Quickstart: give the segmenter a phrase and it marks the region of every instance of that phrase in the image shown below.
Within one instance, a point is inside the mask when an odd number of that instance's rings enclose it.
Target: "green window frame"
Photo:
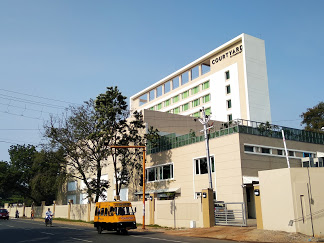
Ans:
[[[189,103],[185,103],[187,104],[182,105],[182,111],[187,111],[189,108]]]
[[[172,98],[173,103],[175,103],[179,101],[179,95],[175,96]]]
[[[232,115],[233,114],[230,114],[226,117],[228,117],[228,121],[232,121],[233,120]]]
[[[230,94],[231,93],[231,89],[230,85],[227,85],[226,88],[226,94]]]
[[[175,109],[174,107],[173,114],[179,114],[180,112],[180,107],[176,107]]]
[[[205,109],[205,114],[207,115],[211,115],[211,108],[210,107]]]
[[[192,101],[192,107],[195,107],[200,105],[200,99],[195,99],[197,100]]]
[[[188,90],[182,93],[182,99],[184,99],[188,97],[189,97],[189,90]]]
[[[193,95],[199,92],[199,86],[197,86],[191,89],[191,94]]]
[[[209,88],[209,81],[207,81],[203,83],[202,86],[202,90],[204,90]]]
[[[210,101],[210,99],[211,95],[209,93],[207,96],[206,94],[203,98],[203,103],[206,103]]]
[[[171,104],[171,100],[169,99],[165,101],[164,102],[164,107],[166,107],[170,105]]]
[[[200,112],[196,112],[191,115],[194,117],[199,118],[200,116]]]
[[[230,79],[230,73],[231,72],[227,71],[225,73],[225,79],[228,80]]]
[[[231,100],[230,98],[228,101],[227,99],[227,108],[230,109],[232,107]]]
[[[159,103],[157,106],[157,110],[161,110],[162,108],[162,103]]]

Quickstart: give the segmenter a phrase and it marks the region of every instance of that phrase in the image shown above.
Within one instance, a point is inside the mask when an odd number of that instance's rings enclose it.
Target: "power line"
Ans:
[[[14,129],[9,128],[7,129],[0,129],[1,130],[5,130],[6,131],[8,130],[13,131],[17,131],[15,130],[20,131],[38,131],[41,129],[23,129],[17,128],[19,129],[13,128]]]
[[[11,113],[6,111],[0,111],[1,112],[7,114],[18,116],[20,117],[33,119],[40,120],[44,120],[40,118],[26,116],[22,114],[18,115],[20,114]]]
[[[49,100],[65,103],[77,105],[81,105],[80,104],[71,102],[65,101],[54,99],[49,98],[45,97],[38,96],[27,94],[14,91],[7,90],[5,89],[1,89],[0,87],[0,90],[4,91],[18,94],[32,97],[37,98],[48,100]]]

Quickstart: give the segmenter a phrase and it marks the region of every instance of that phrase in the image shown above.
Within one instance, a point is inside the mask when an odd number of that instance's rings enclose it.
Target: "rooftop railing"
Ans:
[[[264,123],[260,122],[239,119],[234,121],[223,123],[220,129],[216,131],[209,131],[209,138],[212,139],[223,136],[235,133],[239,133],[269,137],[282,139],[282,134],[281,130],[283,130],[285,134],[285,139],[294,141],[318,144],[324,144],[324,133],[320,133],[307,131],[298,129],[285,127],[268,123],[269,122]],[[147,152],[148,154],[160,152],[196,143],[204,141],[204,135],[197,136],[194,132],[178,136],[174,133],[163,136],[161,136],[159,140],[152,143],[148,143],[147,148]]]

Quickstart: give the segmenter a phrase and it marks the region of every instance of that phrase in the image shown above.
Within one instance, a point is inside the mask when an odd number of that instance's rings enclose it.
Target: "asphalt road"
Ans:
[[[114,232],[103,231],[102,234],[98,234],[94,228],[83,226],[60,224],[54,221],[52,227],[46,227],[44,223],[37,221],[18,219],[11,219],[7,220],[0,220],[0,243],[25,243],[32,242],[36,243],[41,242],[51,243],[58,242],[66,242],[71,243],[76,242],[80,243],[85,242],[94,242],[99,243],[103,242],[128,243],[148,242],[167,243],[193,243],[202,242],[225,243],[230,241],[226,241],[211,239],[187,237],[177,237],[158,232],[144,231],[146,232],[129,231],[128,235],[119,235]]]

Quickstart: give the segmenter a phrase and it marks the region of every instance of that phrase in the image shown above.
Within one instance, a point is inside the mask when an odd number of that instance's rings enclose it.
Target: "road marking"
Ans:
[[[41,241],[46,240],[51,238],[49,237],[42,237],[44,238],[39,238],[27,240],[19,241],[18,243],[33,242],[37,241]]]
[[[41,233],[50,235],[54,235],[56,234],[45,232],[39,232]]]
[[[9,227],[13,227],[15,226],[7,225]]]
[[[89,242],[94,242],[92,241],[82,239],[76,238],[71,237],[71,239],[80,241]]]
[[[174,242],[182,243],[186,243],[188,242],[173,240],[171,240],[159,238],[147,237],[143,236],[139,236],[131,235],[132,237],[143,238],[155,240],[165,241]]]

